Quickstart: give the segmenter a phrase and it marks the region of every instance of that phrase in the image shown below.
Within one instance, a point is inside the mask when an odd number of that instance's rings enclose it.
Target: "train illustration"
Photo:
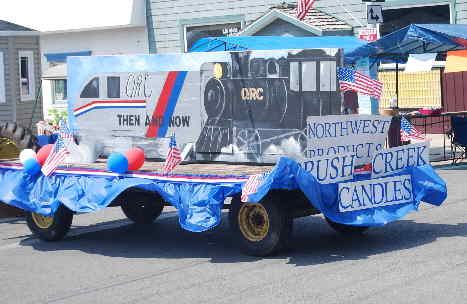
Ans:
[[[69,63],[70,73],[69,81],[78,82],[78,92],[70,92],[72,119],[83,143],[92,140],[96,146],[101,146],[95,153],[104,155],[133,146],[143,147],[150,158],[165,158],[169,136],[175,133],[178,144],[184,152],[184,157],[191,160],[265,162],[273,162],[277,157],[303,154],[308,141],[304,132],[307,117],[341,113],[341,96],[338,85],[336,71],[342,64],[342,49],[307,49],[301,50],[255,51],[134,56],[104,56],[96,67],[96,58],[79,58],[79,64]],[[73,68],[93,67],[96,71],[79,80],[74,78]],[[114,67],[119,62],[125,66]]]
[[[294,142],[301,152],[306,148],[306,138],[304,131],[307,116],[341,114],[341,99],[337,83],[336,68],[342,64],[340,51],[332,52],[324,50],[303,50],[295,52],[290,51],[280,57],[257,57],[252,51],[231,53],[231,63],[210,63],[204,70],[214,70],[213,75],[203,82],[203,100],[207,118],[202,131],[196,143],[196,151],[202,153],[229,152],[234,153],[248,153],[253,158],[267,154],[280,154],[290,152],[283,146]],[[233,147],[236,151],[230,151],[225,147]]]

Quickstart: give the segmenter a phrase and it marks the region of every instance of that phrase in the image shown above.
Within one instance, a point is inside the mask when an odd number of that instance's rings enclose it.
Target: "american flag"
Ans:
[[[70,153],[68,147],[73,139],[73,134],[64,121],[60,121],[59,124],[60,128],[59,130],[57,139],[52,150],[48,156],[41,170],[45,176],[49,176],[55,171],[58,166],[66,157]]]
[[[170,139],[169,149],[167,157],[164,165],[163,170],[164,173],[168,173],[172,171],[181,161],[181,157],[179,149],[177,147],[175,136],[176,135],[172,135]]]
[[[68,149],[66,147],[64,140],[59,136],[56,141],[52,150],[48,156],[41,170],[45,176],[49,176],[50,175],[55,171],[58,166],[65,158],[69,153]]]
[[[340,84],[340,88],[342,92],[349,91],[354,91],[380,99],[382,93],[383,83],[382,83],[367,76],[352,69],[348,68],[338,68],[338,77]]]
[[[303,20],[313,5],[314,1],[315,0],[298,0],[297,5],[297,17],[299,20]]]
[[[401,130],[400,128],[401,141],[410,141],[411,139],[415,139],[426,140],[426,137],[419,131],[412,126],[408,120],[403,117],[401,119]]]
[[[242,189],[241,201],[243,202],[247,202],[248,200],[248,195],[252,194],[256,192],[258,188],[262,183],[269,173],[269,171],[264,173],[251,175],[245,184]]]

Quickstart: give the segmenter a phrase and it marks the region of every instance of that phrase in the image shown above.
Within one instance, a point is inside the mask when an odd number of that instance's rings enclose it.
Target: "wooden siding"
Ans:
[[[192,1],[178,0],[150,0],[150,13],[153,23],[148,25],[149,29],[153,29],[155,33],[154,37],[155,41],[149,41],[149,45],[155,45],[158,53],[177,52],[182,51],[183,45],[183,36],[184,24],[188,24],[193,25],[197,24],[201,25],[207,23],[229,23],[233,20],[224,18],[227,16],[242,16],[235,22],[243,22],[247,25],[263,15],[272,7],[281,4],[284,0],[242,0],[234,1],[212,0],[196,0]],[[294,4],[297,1],[286,1]]]
[[[358,34],[358,30],[362,25],[366,26],[367,22],[366,9],[366,4],[359,0],[321,0],[316,2],[315,7],[326,13],[346,22],[354,27],[354,32]],[[416,6],[427,6],[437,4],[451,4],[451,7],[456,11],[452,11],[452,16],[457,16],[457,23],[466,23],[467,19],[467,0],[387,0],[383,3],[372,3],[374,4],[383,6],[383,10],[386,8],[392,8]],[[463,13],[460,12],[462,9]]]
[[[11,90],[9,90],[9,84],[11,80],[11,76],[9,72],[10,64],[9,60],[8,37],[0,37],[0,50],[3,54],[4,70],[5,84],[4,82],[6,103],[0,103],[0,121],[4,121],[11,120],[13,116],[12,109],[12,104],[11,102],[12,98],[11,94]]]
[[[39,36],[14,36],[12,37],[0,37],[0,51],[4,52],[6,104],[0,104],[0,121],[14,121],[26,127],[29,127],[34,105],[34,100],[24,101],[20,100],[19,62],[19,50],[33,51],[34,57],[34,71],[35,89],[40,88],[40,78],[41,80],[40,63]],[[42,98],[38,102],[33,121],[34,123],[42,119]]]
[[[35,85],[34,100],[21,101],[19,97],[20,91],[19,82],[15,89],[18,97],[16,107],[16,122],[24,126],[29,127],[38,89],[41,87],[41,67],[40,60],[39,41],[39,37],[15,37],[15,46],[16,62],[19,62],[19,58],[18,53],[20,50],[33,51],[34,57],[34,75]],[[34,114],[33,127],[37,121],[42,120],[42,101],[41,97],[38,101]],[[17,63],[15,66],[15,71],[16,75],[19,75],[19,67]]]
[[[467,0],[456,0],[456,23],[459,24],[466,24],[467,22]]]
[[[149,34],[150,51],[162,53],[182,51],[184,23],[189,25],[217,22],[218,24],[232,22],[223,18],[227,16],[243,16],[243,20],[244,26],[250,24],[268,11],[271,7],[276,6],[284,2],[296,4],[297,0],[242,0],[234,1],[212,0],[195,0],[191,1],[181,0],[148,0],[148,29],[153,34]],[[321,0],[315,2],[314,7],[353,26],[356,35],[359,28],[366,25],[366,4],[359,0]],[[387,8],[396,7],[420,6],[438,4],[451,4],[453,20],[458,23],[467,23],[467,0],[386,0],[382,5]]]

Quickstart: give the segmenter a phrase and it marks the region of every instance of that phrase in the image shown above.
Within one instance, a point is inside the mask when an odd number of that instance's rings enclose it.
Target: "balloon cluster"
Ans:
[[[20,161],[23,165],[24,171],[31,175],[35,175],[39,173],[43,164],[44,164],[54,145],[53,144],[49,144],[42,147],[37,153],[31,149],[25,149],[21,151],[19,157]]]
[[[125,153],[121,153],[117,152],[113,153],[108,157],[107,164],[108,169],[113,172],[121,174],[129,171],[133,171],[138,170],[144,165],[145,155],[143,150],[139,148],[133,148]]]

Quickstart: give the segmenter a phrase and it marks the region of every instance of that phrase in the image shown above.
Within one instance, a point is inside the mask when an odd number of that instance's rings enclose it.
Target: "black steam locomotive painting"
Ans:
[[[231,52],[231,62],[206,64],[201,70],[213,70],[213,75],[203,82],[204,91],[202,96],[207,117],[200,135],[196,143],[196,152],[204,154],[211,159],[221,158],[217,153],[242,154],[243,159],[259,161],[283,154],[302,154],[308,142],[304,131],[307,117],[336,114],[341,113],[341,100],[337,82],[336,69],[341,63],[341,51],[333,50],[310,49],[312,50],[288,51],[278,57],[253,57],[254,52]]]
[[[305,49],[301,50],[270,50],[258,51],[168,54],[124,56],[102,56],[74,57],[69,60],[69,106],[72,110],[70,121],[79,132],[82,149],[92,154],[88,159],[116,151],[125,151],[134,146],[142,147],[149,158],[165,158],[170,136],[174,134],[184,159],[192,161],[260,162],[272,163],[281,156],[302,157],[308,143],[305,131],[307,117],[341,113],[341,96],[338,86],[336,71],[342,64],[342,49]]]

